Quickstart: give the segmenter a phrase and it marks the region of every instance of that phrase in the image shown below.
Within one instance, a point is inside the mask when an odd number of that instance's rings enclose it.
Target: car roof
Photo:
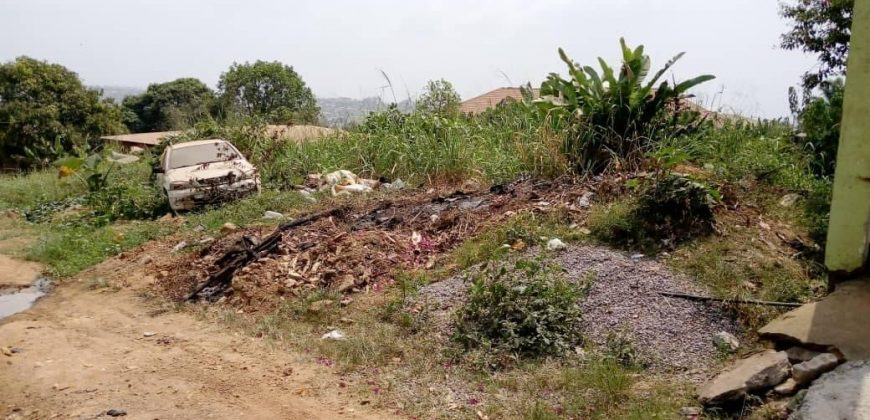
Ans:
[[[167,147],[169,149],[179,149],[194,146],[218,142],[230,143],[223,139],[205,139],[207,140],[202,140],[186,142],[182,143],[174,144]]]

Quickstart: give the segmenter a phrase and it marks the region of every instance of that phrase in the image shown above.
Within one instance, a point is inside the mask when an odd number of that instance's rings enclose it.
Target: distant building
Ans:
[[[125,148],[137,147],[145,149],[155,146],[161,142],[164,138],[180,134],[182,131],[167,131],[163,132],[136,133],[106,136],[100,138],[105,142],[114,142]]]
[[[507,101],[513,100],[522,101],[522,96],[521,89],[517,87],[502,87],[465,101],[460,104],[460,112],[464,114],[478,114]],[[540,96],[540,90],[533,87],[532,92],[533,97],[536,98]]]

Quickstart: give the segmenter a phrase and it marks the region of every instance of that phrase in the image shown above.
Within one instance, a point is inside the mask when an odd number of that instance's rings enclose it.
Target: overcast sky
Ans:
[[[615,61],[619,55],[618,38],[624,36],[630,45],[644,44],[656,69],[677,52],[686,51],[686,56],[675,67],[674,76],[678,79],[710,72],[718,77],[696,92],[706,102],[748,115],[771,117],[788,115],[787,91],[815,61],[810,57],[776,48],[786,24],[777,14],[777,0],[541,0],[437,1],[387,0],[303,1],[281,0],[171,0],[149,1],[111,0],[0,0],[0,60],[8,61],[21,54],[62,64],[77,72],[87,84],[144,87],[151,82],[164,82],[180,77],[196,77],[215,87],[219,74],[235,61],[276,60],[292,65],[318,96],[379,97],[393,100],[380,70],[389,75],[399,100],[416,95],[428,79],[444,78],[452,82],[464,99],[500,86],[515,85],[529,81],[536,85],[551,71],[565,72],[556,52],[561,45],[575,61],[591,64],[597,55]]]

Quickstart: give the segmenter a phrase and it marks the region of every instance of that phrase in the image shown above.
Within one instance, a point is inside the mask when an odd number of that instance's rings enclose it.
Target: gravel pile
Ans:
[[[721,331],[737,334],[738,325],[715,304],[663,297],[657,291],[666,291],[697,294],[706,294],[705,290],[652,259],[640,258],[604,247],[588,246],[571,246],[555,255],[554,261],[564,268],[566,277],[570,280],[587,282],[590,275],[595,279],[581,304],[583,316],[583,337],[599,346],[606,346],[608,337],[615,336],[627,340],[633,345],[637,359],[652,369],[660,371],[688,372],[691,377],[702,380],[706,369],[715,363],[717,351],[713,343],[713,335]],[[474,269],[440,282],[422,287],[414,305],[427,308],[437,333],[448,335],[452,312],[465,302],[471,273]]]
[[[714,304],[664,297],[656,293],[660,291],[705,294],[704,290],[654,260],[634,257],[605,247],[572,247],[556,256],[554,260],[564,267],[568,279],[583,280],[591,273],[595,273],[595,280],[582,303],[584,337],[599,345],[605,345],[610,334],[621,334],[630,338],[640,359],[654,369],[681,371],[706,368],[714,361],[717,351],[711,338],[719,331],[735,333],[738,329],[736,322],[725,314]]]

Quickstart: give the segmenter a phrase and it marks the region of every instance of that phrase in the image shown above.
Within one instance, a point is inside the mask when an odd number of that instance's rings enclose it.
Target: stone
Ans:
[[[583,193],[581,197],[578,198],[577,202],[577,206],[581,208],[589,208],[591,205],[591,199],[593,198],[594,194],[594,193],[588,191]]]
[[[232,223],[226,222],[228,223],[224,223],[220,229],[220,234],[225,234],[238,230],[239,228],[238,226]]]
[[[215,238],[208,236],[200,240],[197,242],[201,245],[206,245],[210,244],[215,241]]]
[[[814,380],[823,374],[832,370],[840,363],[838,359],[833,353],[824,353],[815,357],[808,361],[797,364],[793,366],[793,377],[798,383],[805,384]]]
[[[779,201],[779,205],[783,207],[792,207],[801,197],[801,195],[796,193],[785,194]]]
[[[111,417],[117,417],[126,416],[127,412],[125,410],[115,409],[111,409],[106,411],[106,415],[107,415]]]
[[[699,417],[703,412],[702,408],[698,407],[682,407],[679,412],[682,417],[695,418]]]
[[[147,254],[145,254],[140,258],[139,263],[143,265],[147,265],[153,262],[154,261],[153,257]]]
[[[747,393],[765,390],[773,387],[783,382],[789,375],[791,366],[785,353],[771,350],[766,350],[736,362],[731,368],[721,373],[698,389],[699,401],[705,405],[717,405],[745,397]]]
[[[284,218],[284,215],[280,213],[272,211],[265,211],[263,217],[265,219],[273,220],[282,219]]]
[[[815,381],[806,393],[799,408],[793,414],[792,419],[799,420],[832,419],[870,420],[870,392],[867,392],[867,388],[870,383],[870,361],[864,360],[844,363],[832,371],[825,374]]]
[[[144,338],[145,337],[152,337],[156,335],[156,332],[147,331],[143,333]]]
[[[740,344],[738,339],[732,334],[725,331],[720,331],[713,336],[713,341],[717,348],[731,351],[735,351],[739,348]]]
[[[321,339],[326,340],[346,340],[346,335],[340,330],[337,329],[330,331],[322,336]]]
[[[172,248],[171,252],[177,252],[187,247],[188,243],[186,241],[182,241],[178,243]]]
[[[798,346],[793,346],[786,350],[785,351],[791,363],[796,364],[808,361],[822,353],[815,351],[811,350]]]
[[[779,342],[796,343],[815,348],[834,347],[841,352],[846,360],[861,360],[870,359],[870,328],[867,328],[866,320],[870,318],[870,279],[865,278],[839,283],[833,292],[818,302],[809,303],[779,316],[759,331],[760,338]]]
[[[789,396],[794,394],[798,389],[801,385],[793,378],[789,378],[784,382],[774,387],[773,391],[778,395],[785,396]]]
[[[564,242],[557,238],[553,238],[548,241],[546,247],[547,245],[547,249],[552,251],[555,250],[561,250],[567,248],[567,246]]]

